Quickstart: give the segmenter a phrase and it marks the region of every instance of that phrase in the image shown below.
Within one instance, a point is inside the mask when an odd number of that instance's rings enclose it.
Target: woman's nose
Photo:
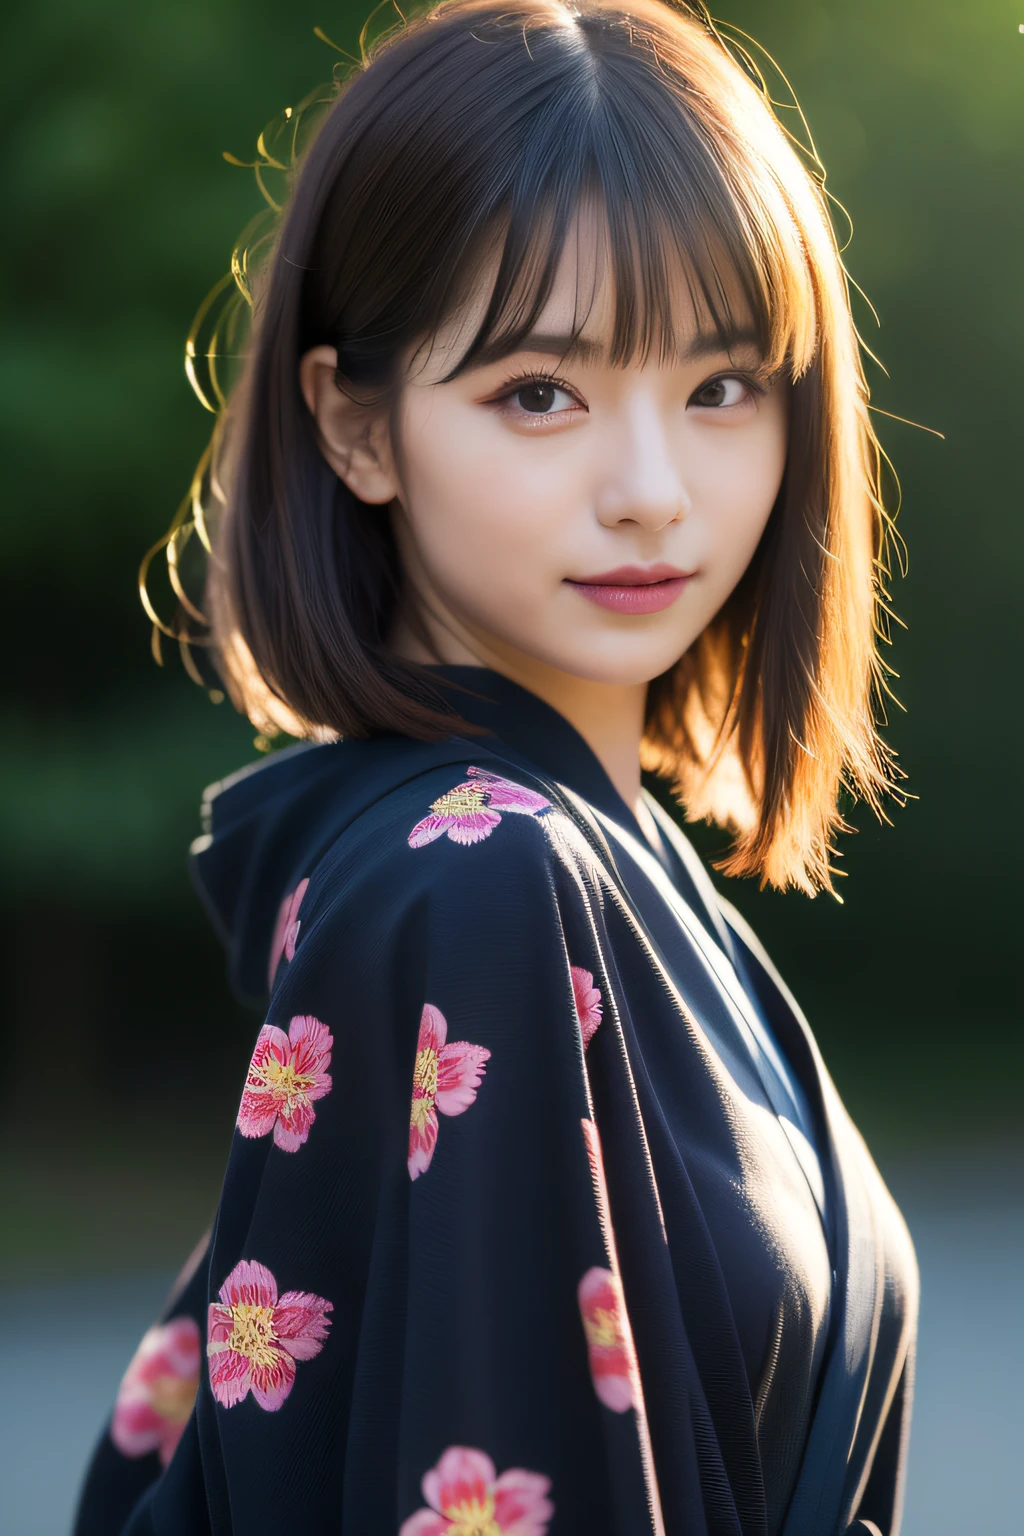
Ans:
[[[649,531],[656,531],[687,516],[691,506],[678,457],[680,448],[673,441],[672,429],[650,401],[637,401],[622,425],[622,431],[610,433],[605,447],[607,473],[598,498],[597,512],[600,523],[610,527],[622,522],[632,522]]]

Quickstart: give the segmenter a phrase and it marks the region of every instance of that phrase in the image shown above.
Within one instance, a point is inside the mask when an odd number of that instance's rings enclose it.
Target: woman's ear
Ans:
[[[386,408],[360,405],[339,388],[336,381],[338,363],[336,348],[321,344],[302,355],[299,367],[299,383],[308,408],[315,421],[320,449],[328,463],[358,499],[369,504],[388,504],[398,495],[399,489],[391,448]]]

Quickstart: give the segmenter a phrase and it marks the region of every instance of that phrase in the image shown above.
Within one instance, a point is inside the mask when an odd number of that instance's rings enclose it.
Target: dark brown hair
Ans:
[[[895,775],[874,723],[883,675],[875,644],[882,627],[887,519],[879,492],[880,462],[847,287],[822,187],[788,139],[758,86],[706,19],[653,0],[446,0],[385,33],[342,81],[294,180],[280,230],[254,299],[254,341],[245,373],[228,400],[193,501],[200,518],[219,512],[206,590],[219,669],[234,700],[259,724],[313,736],[398,732],[425,739],[451,733],[454,721],[429,694],[423,671],[386,648],[402,577],[387,515],[358,501],[325,462],[297,378],[301,353],[322,342],[338,347],[340,387],[387,400],[401,387],[397,361],[459,309],[488,255],[501,252],[489,310],[450,378],[487,347],[515,351],[547,298],[569,224],[584,198],[596,197],[607,222],[617,299],[612,363],[674,347],[666,275],[675,264],[725,341],[752,314],[767,368],[784,368],[793,381],[789,451],[782,488],[753,562],[732,597],[677,665],[650,685],[643,764],[672,778],[691,817],[709,816],[737,833],[725,870],[811,891],[832,885],[829,859],[843,785],[878,808]]]

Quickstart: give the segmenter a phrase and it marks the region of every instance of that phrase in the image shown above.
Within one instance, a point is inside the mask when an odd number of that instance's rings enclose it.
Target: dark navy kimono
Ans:
[[[876,1536],[899,1531],[916,1320],[917,1270],[905,1226],[834,1090],[800,1011],[743,920],[717,893],[686,838],[651,799],[658,839],[650,841],[582,738],[560,715],[524,689],[482,668],[434,668],[457,710],[488,733],[429,745],[394,737],[291,749],[207,792],[208,833],[192,850],[199,887],[228,948],[234,989],[267,1007],[242,1087],[238,1119],[213,1230],[131,1364],[81,1497],[76,1536],[443,1536]]]

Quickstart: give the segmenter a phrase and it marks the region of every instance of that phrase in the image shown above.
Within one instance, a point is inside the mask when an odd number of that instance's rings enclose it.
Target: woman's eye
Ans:
[[[699,406],[719,408],[742,404],[751,396],[751,386],[747,381],[735,376],[724,376],[709,382],[696,391],[691,401]]]
[[[526,381],[503,398],[506,404],[514,403],[524,414],[536,416],[550,415],[569,408],[578,403],[575,398],[568,390],[551,380],[538,379]]]

